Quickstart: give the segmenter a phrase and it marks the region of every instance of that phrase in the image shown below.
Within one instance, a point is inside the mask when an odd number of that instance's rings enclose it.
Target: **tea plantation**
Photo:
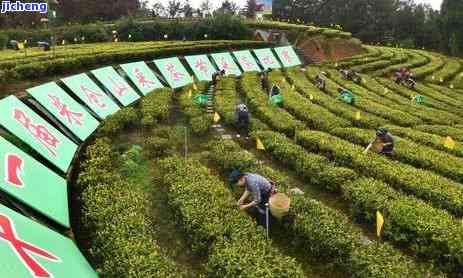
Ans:
[[[155,59],[263,48],[276,46],[268,43],[252,41],[168,41],[160,42],[83,44],[59,47],[54,54],[30,49],[27,58],[22,52],[0,51],[0,82],[4,84],[44,78],[62,78],[57,84],[67,92],[75,91],[63,77],[104,66],[114,66],[129,85],[136,89],[137,101],[121,106],[116,94],[112,98],[122,109],[102,120],[95,111],[90,114],[102,122],[88,139],[79,142],[73,135],[73,129],[64,127],[38,104],[33,110],[81,146],[68,173],[61,172],[18,135],[14,136],[6,129],[0,134],[69,182],[70,228],[62,227],[26,206],[14,206],[8,197],[2,203],[73,240],[96,273],[102,277],[424,277],[462,277],[463,266],[463,60],[423,50],[364,45],[364,53],[339,61],[276,68],[268,74],[270,82],[280,86],[284,100],[281,106],[271,104],[261,84],[258,71],[245,71],[240,75],[227,75],[215,84],[192,77],[194,81],[172,90],[152,63]],[[258,226],[253,218],[236,205],[243,190],[230,185],[228,178],[233,169],[257,173],[276,181],[279,191],[291,196],[291,212],[285,221],[274,223],[267,239],[265,227]],[[163,84],[145,95],[118,64],[145,61]],[[380,127],[386,127],[396,137],[395,154],[390,158],[373,152],[362,153]],[[249,139],[235,137],[235,106],[246,102],[251,114],[251,135]],[[394,83],[393,72],[404,67],[409,68],[418,82],[414,89]],[[356,96],[356,104],[348,104],[338,98],[338,87],[349,88]],[[360,73],[360,82],[347,81],[337,71],[342,68],[349,68]],[[316,32],[347,39],[351,34],[328,29],[310,31],[300,26],[305,32]],[[321,91],[316,85],[316,77],[322,71],[326,73],[326,87]],[[198,95],[209,95],[209,102],[199,106],[194,100]],[[39,262],[51,271],[53,263],[37,256]],[[90,111],[87,101],[71,94],[76,101]],[[112,89],[92,78],[107,95]],[[378,214],[384,218],[384,225],[377,231]],[[21,100],[27,104],[35,100],[29,95]],[[0,257],[9,250],[0,243]],[[299,188],[305,194],[293,195],[294,188]],[[264,148],[256,149],[256,142],[262,143]],[[15,92],[0,92],[3,97]],[[415,101],[418,95],[424,100],[419,103]]]

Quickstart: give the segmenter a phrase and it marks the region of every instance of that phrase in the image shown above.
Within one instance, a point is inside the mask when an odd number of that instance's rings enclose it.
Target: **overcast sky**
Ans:
[[[434,9],[440,9],[440,6],[442,2],[442,0],[414,0],[418,2],[431,4]],[[190,0],[190,2],[194,8],[199,8],[200,3],[204,0]],[[246,4],[246,0],[234,0],[232,1],[238,4],[238,5],[242,7]],[[210,1],[215,7],[219,6],[222,1],[220,0],[212,0]],[[160,0],[147,0],[151,3],[158,2],[165,3],[168,1]]]

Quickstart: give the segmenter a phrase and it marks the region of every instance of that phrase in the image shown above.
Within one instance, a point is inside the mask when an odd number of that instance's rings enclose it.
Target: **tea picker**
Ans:
[[[235,113],[235,124],[239,132],[240,133],[236,136],[238,137],[243,136],[248,140],[249,134],[250,117],[249,112],[247,106],[244,104],[240,104],[236,106]]]
[[[376,133],[376,137],[367,147],[364,151],[365,155],[369,150],[373,148],[374,151],[380,154],[390,157],[394,154],[394,138],[387,128],[379,128]]]
[[[342,101],[355,106],[356,98],[353,92],[345,88],[338,88],[339,95],[338,98],[339,99]]]
[[[241,210],[249,210],[251,214],[255,215],[259,225],[265,225],[268,236],[271,214],[275,217],[281,219],[289,210],[289,199],[283,194],[276,194],[276,184],[260,175],[252,173],[243,173],[238,170],[233,170],[230,176],[230,180],[232,184],[236,184],[241,187],[245,186],[245,190],[238,202],[238,205]],[[250,197],[252,197],[252,202],[245,204],[246,200]],[[282,204],[283,202],[283,208],[278,206]]]
[[[316,87],[321,90],[324,91],[326,86],[326,72],[320,72],[316,77],[315,79],[316,83]]]

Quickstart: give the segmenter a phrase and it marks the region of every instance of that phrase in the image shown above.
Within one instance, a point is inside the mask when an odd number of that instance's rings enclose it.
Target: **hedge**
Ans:
[[[269,76],[269,81],[274,84],[278,84],[282,91],[282,94],[284,98],[283,108],[307,124],[311,128],[322,130],[329,130],[336,127],[346,127],[350,125],[350,122],[337,116],[316,104],[313,103],[308,99],[302,96],[295,90],[293,90],[291,85],[286,80],[280,70],[273,70]]]
[[[338,99],[339,94],[338,90],[341,86],[331,80],[327,77],[326,82],[325,93],[331,97],[331,101],[337,103],[337,106],[342,106],[352,111],[352,116],[356,119],[355,115],[360,111],[365,111],[364,115],[361,117],[360,121],[364,121],[368,122],[367,126],[380,126],[386,124],[392,117],[396,120],[401,117],[395,117],[394,114],[396,111],[389,108],[380,104],[375,103],[361,97],[357,97],[355,105],[349,105]],[[313,83],[318,72],[322,70],[321,68],[315,68],[307,68],[306,74]]]
[[[213,118],[211,114],[207,114],[206,107],[204,106],[200,106],[194,103],[193,98],[201,94],[206,94],[207,82],[200,82],[195,85],[191,84],[182,88],[178,96],[178,100],[183,112],[187,117],[190,125],[194,134],[198,135],[202,135],[206,133],[209,129],[213,123]],[[197,90],[193,89],[196,85]],[[188,96],[191,92],[191,97]]]
[[[318,90],[311,82],[315,82],[315,78],[319,71],[317,68],[307,68],[305,73],[306,79],[299,76],[293,71],[288,71],[289,75],[291,72],[291,79],[297,87],[301,89],[308,86],[313,88],[317,91],[316,95],[312,93],[314,98],[313,102],[314,102],[326,108],[337,116],[344,118],[352,122],[354,126],[369,128],[375,128],[384,125],[387,121],[369,113],[362,113],[360,120],[356,116],[359,110],[354,107],[339,100],[334,100],[339,95],[333,92],[338,89],[333,83],[328,80],[327,83],[327,87],[329,87],[328,94],[326,94]]]
[[[414,77],[419,79],[422,78],[439,70],[443,67],[445,63],[443,59],[439,56],[437,54],[419,50],[415,50],[415,52],[427,58],[430,62],[427,64],[423,66],[413,69],[413,73]]]
[[[405,55],[409,55],[411,57],[404,63],[391,65],[383,69],[377,70],[369,74],[374,77],[384,76],[389,74],[399,69],[404,67],[407,68],[412,68],[419,67],[425,65],[429,63],[429,59],[423,56],[413,52],[409,50],[401,50]]]
[[[310,254],[308,256],[333,260],[337,266],[343,268],[353,277],[399,277],[405,274],[410,277],[415,276],[420,276],[412,260],[402,255],[387,244],[373,242],[366,245],[363,241],[361,232],[352,226],[343,214],[326,206],[320,202],[306,197],[292,196],[291,214],[294,215],[294,221],[286,227],[285,231],[293,240],[299,249],[304,250]],[[235,169],[239,169],[245,172],[259,173],[276,181],[279,186],[279,191],[286,191],[290,185],[284,174],[269,167],[257,165],[255,157],[243,149],[235,142],[222,140],[218,142],[214,142],[209,145],[210,152],[208,156],[224,175]]]
[[[455,140],[462,142],[463,142],[463,131],[461,128],[457,128],[445,125],[424,125],[415,127],[418,130],[423,131],[429,133],[440,135],[444,137],[450,136],[451,137]]]
[[[431,100],[443,110],[450,112],[459,116],[459,117],[463,117],[463,112],[460,108],[463,106],[463,102],[455,98],[446,96],[438,91],[424,85],[418,84],[415,89],[419,93],[425,97],[425,101]]]
[[[242,78],[241,83],[241,89],[246,98],[248,106],[252,112],[267,124],[273,128],[290,136],[294,136],[295,130],[304,127],[303,123],[295,119],[287,112],[280,108],[269,103],[268,95],[262,89],[260,81],[256,73],[245,73]]]
[[[431,203],[434,207],[445,209],[457,216],[463,216],[463,189],[460,184],[447,179],[431,172],[415,168],[411,166],[396,161],[392,161],[384,157],[374,153],[364,155],[362,147],[354,145],[349,142],[323,132],[311,131],[306,130],[298,133],[297,142],[308,150],[321,153],[337,164],[349,167],[368,177],[371,177],[386,182],[398,190],[406,192]]]
[[[460,142],[456,142],[455,148],[451,149],[445,146],[444,143],[446,137],[424,132],[410,128],[405,128],[394,126],[388,125],[387,128],[395,135],[399,136],[404,137],[415,142],[419,144],[425,145],[440,151],[446,152],[453,155],[463,158],[463,147]]]
[[[454,218],[445,211],[433,208],[424,202],[408,197],[377,180],[358,178],[357,174],[353,173],[352,178],[339,181],[339,177],[331,171],[326,171],[326,166],[329,162],[313,159],[315,155],[307,152],[283,136],[273,132],[257,132],[255,136],[262,139],[267,151],[276,159],[293,169],[301,176],[307,179],[310,184],[315,184],[331,191],[341,192],[344,199],[350,203],[352,215],[371,224],[375,223],[376,211],[382,211],[386,216],[385,230],[395,228],[386,234],[386,238],[397,244],[407,246],[422,256],[429,258],[437,259],[447,267],[455,268],[462,263],[459,246],[462,243],[453,240],[462,237],[461,230]],[[389,219],[394,207],[405,204],[410,200],[420,205],[419,210],[409,206],[409,212],[419,215],[424,214],[428,211],[432,211],[436,215],[427,217],[433,228],[429,229],[421,226],[408,226],[420,218],[398,219],[393,227]],[[317,183],[312,181],[310,177],[315,176],[323,182]],[[404,235],[407,231],[414,235],[404,240]],[[426,242],[425,246],[430,248],[428,249],[418,244],[416,242]],[[447,265],[449,256],[452,257],[450,266]],[[446,225],[438,226],[445,221]],[[455,271],[454,268],[447,271]],[[446,229],[446,233],[441,232]],[[322,242],[323,238],[318,240]]]
[[[126,129],[130,129],[138,127],[140,123],[140,118],[139,111],[132,107],[125,107],[120,110],[116,113],[110,116],[102,122],[102,124],[98,130],[98,136],[113,136],[121,131]]]
[[[443,86],[427,83],[426,85],[432,89],[452,99],[452,98],[456,100],[460,103],[462,103],[463,101],[463,95],[459,92],[454,89],[451,89]]]
[[[78,178],[77,185],[84,190],[81,196],[82,206],[82,224],[85,229],[91,231],[87,251],[95,264],[94,266],[102,276],[115,277],[187,277],[181,269],[177,268],[174,262],[161,254],[160,248],[152,236],[152,224],[150,220],[150,212],[146,202],[149,196],[135,185],[125,182],[118,172],[116,162],[120,160],[111,149],[109,139],[97,139],[95,143],[88,147],[85,153],[85,160],[81,165],[81,170]]]
[[[149,48],[137,51],[127,47],[124,51],[113,53],[110,52],[76,57],[59,58],[57,59],[33,62],[25,64],[20,64],[12,68],[5,71],[6,80],[9,81],[16,79],[21,80],[32,78],[38,78],[50,75],[67,74],[81,68],[88,68],[103,64],[112,64],[130,62],[140,60],[151,60],[156,57],[159,58],[168,57],[174,55],[186,55],[199,54],[224,50],[238,49],[261,48],[270,45],[266,42],[248,41],[218,41],[207,44],[203,44],[187,46],[174,46],[159,48]]]
[[[405,139],[397,138],[395,144],[395,152],[394,159],[414,166],[421,169],[426,169],[437,173],[448,178],[461,183],[463,182],[463,159],[419,144],[417,144]],[[343,128],[341,129],[333,129],[330,133],[358,145],[367,146],[375,136],[375,130],[368,130],[352,128]]]
[[[382,58],[376,61],[372,61],[363,65],[357,66],[352,68],[352,70],[359,72],[367,72],[381,69],[391,65],[406,62],[408,58],[407,56],[402,54],[397,51],[389,51],[388,53],[381,56],[379,57]]]
[[[221,180],[211,175],[209,170],[196,161],[190,160],[186,161],[178,157],[171,157],[158,162],[162,183],[166,186],[169,203],[177,210],[179,223],[189,236],[194,250],[199,253],[208,254],[205,266],[207,277],[239,277],[246,273],[246,277],[305,277],[300,265],[293,259],[282,254],[266,240],[264,229],[256,226],[250,218],[244,216],[236,206],[236,201]]]
[[[439,70],[433,73],[426,77],[426,82],[434,83],[435,84],[441,84],[450,80],[455,77],[462,68],[462,64],[456,59],[452,59],[451,58],[447,59],[444,66]]]
[[[419,105],[411,105],[411,91],[403,91],[401,90],[397,91],[388,87],[384,86],[375,79],[369,77],[365,75],[362,77],[365,82],[362,83],[362,86],[382,97],[384,102],[390,104],[395,102],[405,107],[407,112],[420,118],[426,123],[441,124],[456,123],[459,121],[455,121],[455,117],[450,113],[430,107],[426,106]]]
[[[363,110],[371,113],[381,117],[401,126],[411,126],[416,125],[421,123],[420,119],[407,113],[404,107],[391,105],[390,103],[386,104],[380,98],[376,98],[369,91],[353,82],[344,80],[338,73],[333,71],[329,71],[330,75],[330,79],[343,87],[350,88],[357,97],[355,106],[357,106]],[[331,93],[335,93],[334,91]]]
[[[453,114],[454,111],[458,111],[458,109],[453,107],[449,107],[449,106],[431,97],[425,97],[424,101],[423,106],[438,109],[443,111],[439,113],[446,113],[448,119],[455,118],[455,121],[462,122],[462,118],[458,116]],[[418,93],[407,88],[403,86],[397,85],[394,81],[382,78],[375,79],[381,84],[389,89],[394,91],[399,94],[410,99],[414,96],[418,95]]]
[[[141,102],[140,107],[142,117],[141,122],[144,127],[149,128],[153,127],[156,123],[164,122],[168,119],[170,111],[170,107],[172,102],[172,93],[171,89],[167,88],[162,88],[155,91],[144,97]]]

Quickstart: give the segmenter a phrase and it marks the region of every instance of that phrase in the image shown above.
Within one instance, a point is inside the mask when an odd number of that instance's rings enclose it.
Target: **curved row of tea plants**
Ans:
[[[207,255],[206,272],[207,277],[238,277],[246,273],[246,277],[305,277],[299,264],[293,259],[281,254],[271,243],[266,240],[263,228],[257,227],[251,217],[246,217],[237,209],[235,200],[222,181],[216,177],[212,175],[210,171],[195,160],[188,160],[178,157],[169,157],[158,162],[162,183],[167,189],[169,204],[176,209],[179,223],[188,235],[194,251]]]
[[[285,229],[289,237],[298,241],[297,248],[305,252],[309,251],[307,256],[333,260],[338,267],[345,270],[350,276],[361,277],[399,277],[404,274],[410,277],[424,275],[412,261],[395,250],[389,245],[376,242],[366,243],[362,240],[362,235],[358,230],[353,228],[344,215],[335,210],[330,208],[316,200],[301,196],[293,196],[291,204],[294,221]],[[220,141],[211,143],[209,147],[210,151],[209,158],[217,165],[224,176],[234,169],[241,169],[242,171],[259,173],[276,181],[280,192],[288,190],[289,185],[284,174],[269,167],[257,165],[256,158],[232,141]]]

